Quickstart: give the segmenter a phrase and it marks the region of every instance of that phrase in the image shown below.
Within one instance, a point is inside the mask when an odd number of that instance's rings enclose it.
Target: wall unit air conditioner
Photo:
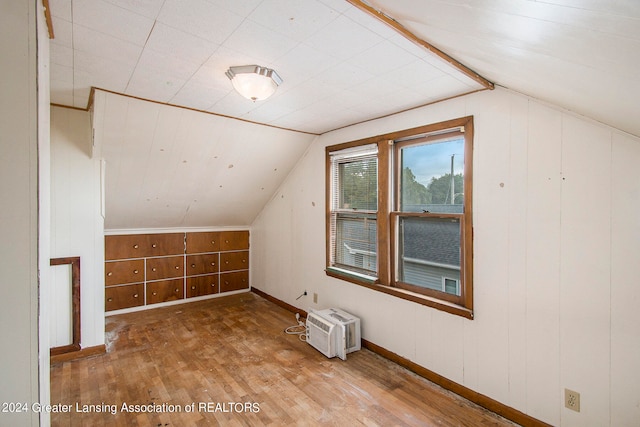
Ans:
[[[307,342],[322,353],[329,358],[337,356],[346,361],[346,355],[354,351],[360,350],[361,344],[360,319],[337,308],[331,308],[323,310],[311,310],[307,316],[306,325],[306,334]]]

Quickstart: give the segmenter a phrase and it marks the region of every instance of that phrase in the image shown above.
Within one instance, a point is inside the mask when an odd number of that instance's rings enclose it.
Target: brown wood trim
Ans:
[[[481,406],[490,411],[519,424],[525,427],[552,427],[545,423],[519,411],[495,400],[470,389],[409,360],[363,338],[361,341],[363,347],[385,358],[462,397]],[[271,302],[293,313],[299,313],[304,317],[308,316],[306,312],[272,296],[256,288],[252,287],[251,291]]]
[[[378,208],[376,225],[377,235],[377,243],[378,253],[377,257],[378,267],[378,280],[382,283],[390,283],[391,276],[390,251],[391,246],[389,235],[390,237],[389,220],[388,222],[390,204],[389,195],[389,191],[378,191]],[[378,189],[383,188],[388,188],[390,180],[390,171],[392,170],[391,161],[392,140],[388,139],[380,139],[378,143]]]
[[[361,0],[346,0],[357,8],[369,14],[395,30],[410,41],[428,50],[451,65],[459,71],[478,83],[487,89],[494,89],[494,84],[466,66],[431,44],[418,37],[397,21],[381,11],[375,9]]]
[[[178,105],[152,100],[105,89],[96,87],[92,87],[91,92],[86,110],[90,110],[93,106],[94,98],[94,91],[99,90],[104,92],[153,103],[192,111],[230,119],[277,129],[315,136],[319,136],[321,134],[288,128],[262,123],[240,118],[213,112]]]
[[[59,355],[51,356],[50,363],[52,365],[73,360],[81,359],[101,355],[106,354],[106,345],[102,344],[97,346],[89,347],[76,351]]]
[[[80,280],[80,257],[66,257],[62,258],[56,258],[50,259],[50,266],[71,264],[72,276],[72,281],[71,285],[72,289],[72,343],[68,345],[56,347],[50,349],[50,355],[53,356],[81,350],[80,342],[81,338],[80,289],[81,291]]]
[[[462,260],[461,271],[463,275],[464,284],[462,288],[462,296],[464,300],[464,306],[472,310],[474,306],[473,292],[465,292],[466,289],[474,289],[473,284],[473,260],[474,256],[473,233],[473,184],[473,156],[474,134],[474,125],[473,116],[464,124],[465,134],[465,150],[464,154],[465,158],[464,173],[464,207],[463,224],[464,230],[462,243],[464,246],[464,257]]]
[[[403,289],[389,286],[378,283],[369,283],[362,280],[358,280],[346,275],[342,275],[327,268],[326,275],[336,278],[377,291],[419,304],[434,308],[451,314],[460,316],[471,320],[475,317],[473,311],[467,309],[461,306],[439,299],[420,294]]]
[[[47,24],[49,39],[54,39],[54,32],[51,14],[49,2],[49,0],[42,0],[42,4],[43,4],[46,22]]]
[[[524,427],[551,427],[551,425],[541,421],[493,399],[466,387],[430,370],[365,339],[362,339],[362,347],[367,349],[400,365],[438,385],[456,394]]]
[[[88,109],[79,107],[69,106],[61,104],[54,103],[50,103],[50,106],[55,107],[69,109],[86,112],[88,111]]]
[[[252,292],[269,301],[293,313],[299,313],[301,317],[307,317],[308,313],[304,310],[298,308],[285,302],[274,297],[254,287],[251,287],[251,292]]]

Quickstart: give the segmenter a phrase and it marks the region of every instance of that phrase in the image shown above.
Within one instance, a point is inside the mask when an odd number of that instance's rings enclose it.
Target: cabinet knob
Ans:
[[[112,302],[113,300],[113,298],[108,298],[107,300],[108,302]]]
[[[211,241],[211,244],[214,245],[215,245],[215,241]]]
[[[197,288],[195,286],[191,286],[191,289],[194,290]]]
[[[225,240],[225,244],[226,242],[228,245],[229,241],[230,240]]]
[[[229,282],[225,280],[225,284],[228,285],[229,283]]]
[[[113,272],[109,272],[108,271],[107,276],[112,276],[113,274]]]
[[[152,244],[152,248],[156,248],[158,246],[156,244]]]
[[[214,287],[217,285],[215,283],[210,283],[212,284],[209,286]]]
[[[191,267],[194,268],[196,267],[196,264],[191,264]]]
[[[138,246],[140,245],[137,244],[133,245],[134,250],[135,249],[138,249],[140,247]]]
[[[180,266],[175,266],[175,269],[178,270],[180,269]]]
[[[242,263],[246,263],[246,259],[244,259],[243,258]]]
[[[176,293],[180,292],[179,291],[179,289],[177,288],[173,291]]]
[[[153,267],[155,268],[152,268],[153,273],[154,272],[157,271],[157,268]]]
[[[134,298],[138,298],[139,295],[137,293],[133,295]]]
[[[138,270],[134,270],[133,272],[134,274],[138,274],[139,271]]]
[[[157,292],[153,292],[152,295],[155,296],[157,295]]]
[[[215,262],[211,262],[211,265],[214,266],[215,266]]]
[[[227,260],[226,259],[225,264],[229,264],[229,261]]]
[[[243,284],[245,281],[246,283],[246,279],[242,279]]]

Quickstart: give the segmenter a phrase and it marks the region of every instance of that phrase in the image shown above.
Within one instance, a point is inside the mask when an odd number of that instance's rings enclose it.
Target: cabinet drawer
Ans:
[[[191,277],[187,278],[186,284],[187,292],[187,298],[208,295],[218,293],[219,288],[218,283],[218,276],[217,274],[211,275]]]
[[[193,233],[186,233],[186,252],[189,254],[195,253],[216,252],[220,250],[220,232],[195,232]]]
[[[220,250],[225,251],[238,250],[249,249],[249,231],[224,231],[220,233]]]
[[[154,256],[175,255],[184,254],[184,245],[185,233],[165,233],[163,234],[149,234],[145,237],[147,248],[146,256]]]
[[[105,293],[105,310],[110,311],[144,305],[144,284],[134,284],[132,285],[119,286],[106,288]]]
[[[241,252],[236,252],[220,253],[220,271],[245,270],[249,268],[249,251],[239,251]]]
[[[219,258],[217,253],[214,254],[188,255],[186,261],[186,273],[188,276],[205,274],[216,273],[219,271],[218,265],[219,263]]]
[[[239,272],[223,273],[220,274],[220,292],[226,292],[236,290],[245,289],[249,288],[249,271],[237,271]]]
[[[169,280],[153,282],[147,282],[146,299],[147,304],[151,304],[169,301],[182,299],[184,298],[183,285],[183,279],[172,279],[174,280]]]
[[[105,259],[110,260],[134,258],[141,258],[145,256],[146,240],[144,235],[110,235],[105,237]]]
[[[184,268],[183,270],[184,256],[174,256],[176,257],[152,258],[148,258],[146,261],[146,280],[154,280],[167,278],[182,277]]]
[[[105,262],[105,285],[108,286],[114,285],[140,282],[144,282],[144,260],[140,259],[138,260],[117,261]]]
[[[153,256],[176,255],[184,253],[184,233],[164,233],[162,234],[113,235],[105,236],[105,259],[109,260],[135,258],[139,258]]]

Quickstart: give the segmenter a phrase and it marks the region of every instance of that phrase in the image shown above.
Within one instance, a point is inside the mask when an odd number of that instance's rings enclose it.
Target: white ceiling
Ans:
[[[314,135],[300,133],[170,106],[97,90],[95,96],[93,120],[97,155],[105,160],[105,229],[232,226],[249,226],[314,139]]]
[[[435,45],[494,83],[549,102],[602,122],[640,137],[640,0],[368,0],[373,7],[384,10],[420,38]]]
[[[346,0],[50,0],[55,37],[51,42],[51,102],[86,109],[93,86],[116,94],[99,91],[105,102],[99,107],[106,125],[101,144],[107,164],[107,228],[249,225],[317,134],[447,98],[485,89],[482,85]],[[494,83],[574,111],[640,137],[640,77],[640,0],[370,0],[366,3],[396,20],[400,25]],[[236,94],[224,73],[229,66],[255,64],[276,69],[285,81],[269,100],[253,103]]]
[[[280,127],[319,134],[333,129],[450,97],[483,89],[481,85],[382,23],[344,0],[50,0],[55,37],[51,42],[51,102],[58,104],[83,108],[88,105],[91,86],[141,98],[244,119]],[[255,64],[275,69],[284,81],[274,96],[265,101],[253,103],[234,92],[225,72],[231,66]]]

